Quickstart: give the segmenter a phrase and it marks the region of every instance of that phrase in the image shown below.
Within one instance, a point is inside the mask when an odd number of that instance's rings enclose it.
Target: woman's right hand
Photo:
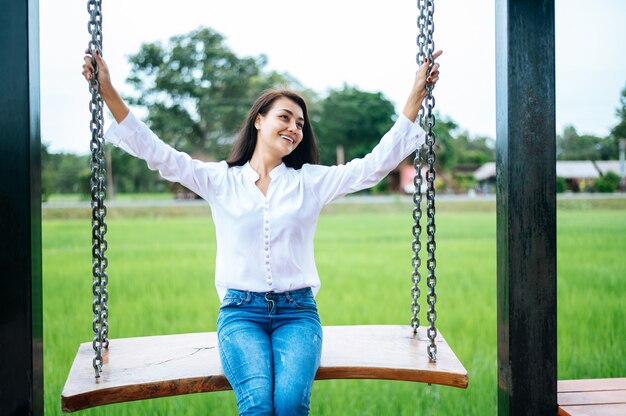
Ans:
[[[108,108],[111,112],[118,123],[122,122],[128,114],[129,110],[127,106],[113,86],[111,80],[108,66],[97,50],[93,55],[86,49],[85,54],[82,74],[89,83],[93,80],[95,69],[93,63],[94,58],[98,68],[98,72],[97,79],[99,83],[100,90],[100,94]]]

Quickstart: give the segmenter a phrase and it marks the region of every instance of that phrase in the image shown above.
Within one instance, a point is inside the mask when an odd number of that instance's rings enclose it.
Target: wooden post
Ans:
[[[555,142],[555,39],[554,0],[496,0],[496,17],[497,191],[497,235],[498,411],[498,415],[557,415],[556,352],[556,189]]]
[[[0,14],[0,381],[0,415],[43,414],[43,350],[41,260],[41,220],[39,78],[39,0],[9,0],[3,2]]]

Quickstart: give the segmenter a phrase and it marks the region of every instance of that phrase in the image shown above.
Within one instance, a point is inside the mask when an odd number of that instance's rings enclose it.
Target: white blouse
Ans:
[[[255,184],[259,177],[249,164],[229,168],[226,162],[202,162],[174,149],[160,140],[146,125],[131,113],[119,124],[115,123],[106,131],[105,139],[129,153],[146,161],[150,169],[157,170],[165,180],[181,183],[207,201],[210,205],[216,229],[217,249],[215,283],[218,294],[222,300],[228,288],[258,292],[282,292],[311,287],[315,295],[321,285],[314,259],[314,235],[318,217],[323,206],[340,197],[373,186],[381,180],[424,141],[424,130],[401,114],[394,125],[369,155],[340,166],[305,165],[299,170],[280,165],[270,172],[271,180],[265,196]]]

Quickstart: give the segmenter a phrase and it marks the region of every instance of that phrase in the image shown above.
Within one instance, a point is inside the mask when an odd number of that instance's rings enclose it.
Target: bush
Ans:
[[[594,187],[597,192],[611,193],[616,191],[620,181],[620,177],[616,173],[609,171],[595,181]]]
[[[476,179],[472,176],[471,175],[467,176],[463,175],[456,175],[455,178],[456,183],[458,188],[461,192],[466,193],[471,189],[475,189],[477,183]]]
[[[556,192],[559,193],[563,193],[567,190],[567,186],[565,178],[557,176],[556,181]]]

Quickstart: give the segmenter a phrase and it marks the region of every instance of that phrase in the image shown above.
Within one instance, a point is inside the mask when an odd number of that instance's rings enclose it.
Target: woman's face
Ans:
[[[264,115],[258,115],[254,125],[257,130],[257,141],[255,152],[260,149],[280,159],[290,154],[300,143],[303,138],[303,127],[305,122],[302,108],[296,103],[287,97],[282,97],[275,100],[269,111]]]

